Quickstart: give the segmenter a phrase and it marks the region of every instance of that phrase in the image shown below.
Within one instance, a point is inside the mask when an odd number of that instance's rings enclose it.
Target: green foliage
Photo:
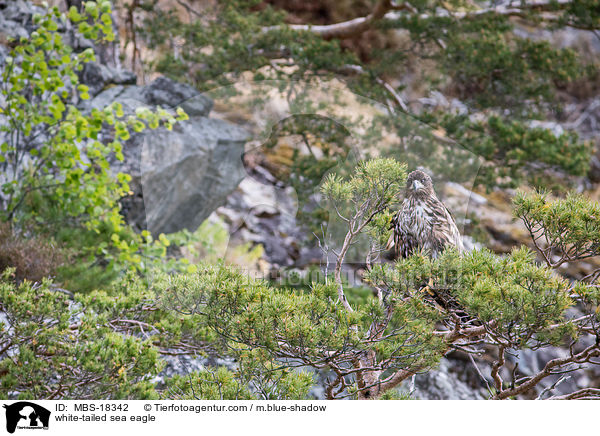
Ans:
[[[570,2],[567,6],[559,20],[557,25],[563,26],[565,25],[588,30],[592,30],[600,28],[600,7],[596,1],[592,0],[579,0],[574,2]]]
[[[149,379],[159,371],[161,367],[157,352],[150,341],[131,336],[125,336],[114,332],[107,323],[108,312],[120,309],[116,306],[97,311],[84,309],[84,300],[77,304],[70,302],[66,294],[48,289],[49,283],[45,282],[37,287],[26,281],[18,287],[8,281],[11,270],[7,270],[0,284],[0,298],[2,311],[6,314],[7,322],[0,325],[0,338],[5,352],[0,363],[0,371],[3,375],[0,387],[3,398],[37,399],[78,398],[157,398]]]
[[[195,274],[179,275],[161,275],[152,283],[162,307],[192,316],[200,315],[207,326],[238,349],[242,367],[249,364],[255,367],[262,362],[272,365],[283,360],[299,361],[298,365],[317,368],[330,367],[338,373],[338,384],[343,383],[337,395],[360,395],[365,389],[362,374],[355,377],[352,368],[364,359],[377,359],[371,366],[381,365],[381,373],[417,367],[424,368],[434,364],[441,355],[442,342],[432,334],[435,319],[430,308],[413,300],[408,302],[395,292],[384,301],[374,298],[369,290],[353,293],[352,303],[355,307],[350,310],[344,292],[344,284],[339,274],[344,255],[355,237],[364,232],[371,225],[370,231],[382,234],[388,230],[387,214],[381,221],[378,216],[392,204],[403,187],[406,176],[406,166],[390,158],[359,162],[352,175],[345,179],[334,173],[325,178],[321,188],[323,195],[332,202],[339,214],[340,207],[350,218],[339,217],[347,224],[347,232],[335,270],[335,282],[326,283],[313,282],[309,290],[274,289],[265,282],[253,280],[234,270],[221,265],[203,265]],[[281,362],[265,373],[275,370],[281,373],[285,367]],[[342,377],[354,378],[353,384],[345,386]],[[279,383],[266,385],[282,389],[282,379]],[[299,379],[295,382],[297,392],[303,385]],[[332,391],[334,384],[328,387],[328,396],[334,398]],[[375,224],[383,225],[385,230],[375,230]],[[264,367],[252,380],[259,380],[258,374],[265,374]]]
[[[533,345],[532,339],[546,337],[545,329],[563,320],[566,309],[574,303],[570,297],[570,285],[566,280],[555,276],[549,268],[536,266],[534,262],[534,254],[526,248],[522,247],[511,252],[510,256],[501,258],[486,250],[470,253],[463,258],[461,266],[461,278],[458,299],[466,308],[484,322],[495,321],[494,333],[516,348]]]
[[[408,116],[393,116],[385,115],[377,116],[374,123],[368,127],[368,142],[378,144],[386,141],[390,134],[398,135],[398,140],[393,142],[388,146],[379,146],[377,152],[382,157],[390,157],[406,164],[408,168],[416,168],[423,167],[427,168],[436,175],[434,183],[441,183],[445,181],[473,184],[480,169],[482,162],[475,150],[471,150],[468,144],[450,139],[452,136],[446,134],[442,121],[444,117],[435,112],[429,112],[415,118]]]
[[[315,380],[312,374],[301,369],[296,369],[299,365],[290,360],[289,362],[272,360],[269,351],[258,349],[242,351],[238,355],[239,361],[238,374],[241,379],[246,381],[258,399],[274,400],[309,399],[309,389],[314,385]]]
[[[593,316],[596,324],[600,322],[600,289],[593,281],[591,284],[582,281],[574,284],[573,289],[574,294],[579,298],[579,302],[586,312]]]
[[[566,337],[575,340],[583,333],[594,332],[600,317],[597,310],[600,296],[595,285],[582,282],[573,285],[554,274],[553,269],[536,265],[533,253],[524,247],[502,257],[483,249],[462,254],[450,249],[434,260],[419,253],[395,263],[369,266],[365,279],[377,292],[376,298],[370,289],[351,291],[341,279],[323,283],[313,282],[308,289],[275,288],[221,263],[196,265],[188,274],[156,273],[150,291],[134,273],[115,281],[111,289],[78,295],[73,303],[62,292],[49,290],[50,282],[34,286],[25,281],[18,289],[6,274],[0,285],[1,310],[7,314],[7,323],[0,331],[0,346],[8,351],[0,362],[5,395],[22,398],[153,398],[204,399],[306,399],[315,381],[312,375],[294,368],[332,369],[338,378],[326,382],[327,397],[396,398],[396,378],[432,368],[457,340],[469,335],[485,335],[488,345],[510,350],[561,345]],[[322,193],[350,211],[348,246],[356,235],[365,233],[375,240],[385,239],[389,215],[382,213],[395,199],[406,177],[405,166],[390,158],[361,162],[352,176],[344,178],[332,174],[323,182]],[[518,194],[514,213],[570,246],[596,239],[595,219],[599,206],[575,195],[550,203],[543,194]],[[229,355],[235,359],[235,369],[211,368],[166,380],[158,387],[147,381],[162,369],[159,354]],[[565,314],[579,302],[588,315],[570,320]],[[182,245],[196,236],[182,233],[170,239]],[[492,393],[495,397],[510,395],[511,389],[501,384]],[[219,231],[206,226],[201,233],[212,233],[218,241]],[[81,369],[63,372],[72,365]],[[347,292],[350,305],[343,304]]]
[[[359,162],[354,169],[351,176],[345,178],[335,173],[329,174],[322,183],[321,190],[329,208],[329,220],[326,231],[320,244],[327,250],[333,250],[337,259],[334,269],[334,279],[338,286],[338,291],[341,296],[344,285],[341,272],[342,266],[347,260],[370,263],[375,254],[382,251],[378,247],[385,245],[390,235],[389,225],[390,215],[389,208],[397,202],[404,187],[406,176],[406,165],[397,161],[393,158],[379,158]],[[344,296],[343,304],[347,304]]]
[[[65,398],[150,399],[159,397],[151,380],[162,370],[164,363],[160,358],[160,354],[179,354],[204,355],[219,349],[214,333],[202,326],[198,317],[183,317],[176,313],[163,311],[155,305],[153,295],[138,277],[131,274],[115,282],[109,291],[97,291],[76,295],[74,300],[48,281],[36,284],[26,281],[17,287],[11,275],[14,270],[5,271],[0,282],[0,308],[6,316],[6,322],[0,324],[0,345],[3,351],[0,362],[0,372],[3,376],[0,391],[3,398],[56,399]]]
[[[74,105],[68,103],[72,88],[76,99],[88,99],[87,87],[78,84],[77,74],[84,63],[94,60],[94,53],[89,49],[75,55],[58,32],[58,22],[65,19],[56,8],[52,8],[45,16],[35,16],[34,21],[39,27],[29,38],[22,38],[11,53],[2,72],[2,94],[5,99],[1,112],[4,122],[2,128],[8,140],[2,144],[2,162],[13,175],[13,179],[3,185],[5,218],[13,219],[32,191],[41,192],[70,216],[88,215],[91,225],[97,224],[98,218],[105,210],[111,196],[122,195],[125,191],[127,178],[123,175],[114,181],[107,174],[107,156],[111,153],[120,153],[120,143],[102,144],[96,139],[104,122],[114,122],[119,106],[115,104],[102,111],[95,110],[85,117]],[[101,34],[110,40],[111,25],[95,24],[91,27],[85,22],[86,27],[90,27],[88,36]],[[39,143],[33,139],[45,133],[49,134],[50,138]],[[29,162],[25,169],[18,168],[21,162]],[[35,217],[39,212],[34,210],[29,213]],[[85,142],[80,150],[78,142]]]
[[[355,312],[349,314],[337,301],[337,292],[334,285],[314,284],[310,292],[302,292],[270,288],[266,283],[252,280],[229,267],[205,265],[194,274],[169,276],[163,274],[152,284],[163,307],[192,315],[201,315],[204,323],[220,336],[249,350],[261,350],[271,358],[298,358],[306,365],[312,365],[318,368],[330,356],[347,349],[357,353],[364,351],[374,351],[383,360],[388,361],[391,369],[417,364],[430,365],[434,359],[440,343],[429,333],[432,325],[415,317],[415,313],[401,300],[394,301],[394,314],[389,324],[389,336],[386,341],[369,341],[364,339],[372,322],[383,322],[385,313],[371,301],[357,307]],[[343,362],[349,358],[340,356],[339,360]]]
[[[388,390],[381,395],[380,400],[410,400],[412,399],[409,393],[401,392],[400,392],[396,390]]]
[[[537,266],[534,261],[535,255],[526,248],[516,249],[507,257],[498,256],[486,249],[470,252],[462,256],[451,250],[447,250],[437,259],[433,260],[428,257],[417,255],[398,261],[394,267],[383,266],[371,272],[368,278],[376,285],[385,286],[414,301],[414,308],[419,310],[422,317],[430,316],[442,321],[445,310],[427,315],[427,308],[422,306],[424,297],[419,288],[430,280],[430,288],[434,292],[458,303],[464,312],[485,324],[494,341],[518,349],[526,347],[537,347],[548,343],[559,344],[566,333],[575,334],[566,327],[558,330],[554,327],[564,320],[565,311],[575,303],[570,296],[571,288],[567,281],[554,275],[551,269]]]
[[[229,235],[223,223],[206,220],[193,233],[185,229],[169,236],[169,241],[175,245],[181,247],[187,247],[187,253],[193,258],[199,257],[204,259],[208,262],[213,262],[217,261],[225,250],[229,239]]]
[[[468,114],[457,118],[424,113],[416,115],[434,128],[444,127],[450,136],[487,161],[481,183],[488,187],[515,185],[534,172],[530,164],[536,162],[575,175],[585,175],[591,151],[589,144],[581,143],[569,132],[556,139],[548,129],[531,129],[517,120],[551,116],[560,103],[556,91],[585,76],[584,62],[572,49],[555,48],[550,43],[520,36],[515,30],[515,21],[505,14],[482,11],[494,6],[484,2],[447,1],[443,5],[433,2],[410,2],[413,10],[400,12],[374,23],[374,32],[359,33],[351,40],[324,39],[312,32],[293,29],[285,25],[285,12],[268,6],[260,8],[248,1],[233,1],[215,7],[215,20],[181,20],[174,11],[157,10],[149,13],[142,33],[151,47],[164,53],[155,66],[157,70],[181,80],[186,80],[203,89],[230,84],[252,72],[255,80],[276,79],[284,81],[286,90],[282,90],[291,101],[298,83],[318,84],[335,76],[342,79],[353,92],[395,106],[393,92],[401,92],[401,87],[390,92],[390,78],[403,77],[418,69],[426,87],[460,99],[467,104]],[[541,9],[524,7],[519,13],[520,19],[537,27],[560,28],[568,25],[591,30],[598,29],[598,9],[593,0],[545,5]],[[430,165],[441,167],[442,173],[473,174],[473,168],[463,171],[470,161],[456,157],[457,150],[437,141],[422,141],[421,129],[398,115],[402,111],[392,111],[391,120],[376,120],[369,127],[374,131],[381,131],[384,126],[409,142],[417,135],[424,157],[441,156]],[[327,157],[318,166],[303,157],[292,170],[296,180],[310,181],[315,172],[322,174],[328,163]],[[325,9],[335,11],[338,20],[355,18],[359,10],[368,11],[374,5],[337,4]],[[395,145],[384,155],[399,158],[413,166],[412,157],[398,154],[406,145]],[[176,40],[182,42],[181,55],[174,56],[168,42]],[[551,177],[535,177],[536,185],[553,187]],[[390,30],[409,31],[409,41],[402,43],[403,37]],[[474,122],[466,118],[477,113],[490,119]],[[308,125],[308,131],[323,134],[319,127]],[[511,114],[510,122],[492,114]],[[328,106],[335,109],[337,102],[330,101]],[[588,69],[595,73],[597,66],[591,65]]]
[[[164,398],[181,400],[253,400],[257,398],[247,386],[240,383],[234,372],[230,371],[223,367],[221,367],[216,370],[205,370],[189,374],[185,376],[176,375],[168,380],[163,395]]]
[[[306,399],[309,389],[313,383],[312,377],[306,373],[296,372],[287,368],[282,368],[272,363],[264,362],[254,354],[251,358],[246,355],[241,362],[238,370],[232,371],[222,367],[215,369],[210,368],[183,376],[177,375],[167,380],[166,386],[162,391],[162,396],[169,399],[188,400],[192,399],[207,400],[251,400],[264,399],[271,400]]]
[[[162,259],[162,263],[156,262],[152,263],[150,269],[160,269],[164,271],[192,273],[196,271],[196,264],[204,262],[209,263],[215,263],[224,262],[230,264],[252,269],[262,257],[264,250],[262,245],[249,242],[241,243],[230,243],[230,237],[225,224],[221,219],[205,220],[193,233],[186,229],[167,235],[163,235],[163,240],[172,245],[172,251],[167,257]]]
[[[200,313],[206,318],[208,325],[227,338],[233,338],[244,343],[258,343],[273,347],[277,346],[274,332],[281,331],[290,335],[296,343],[302,335],[304,343],[323,341],[324,344],[340,344],[349,333],[350,321],[337,311],[334,303],[327,298],[331,293],[331,287],[319,286],[309,294],[301,293],[296,294],[272,289],[262,282],[252,280],[233,269],[223,266],[204,265],[194,274],[157,277],[153,284],[163,306],[167,308],[176,308],[191,314]],[[322,317],[317,325],[311,325],[309,315],[312,311]],[[330,336],[333,330],[337,331],[337,336]],[[298,310],[290,311],[292,306],[296,306]],[[303,305],[308,310],[299,310]]]
[[[350,144],[351,139],[350,132],[340,124],[328,118],[315,115],[296,115],[287,118],[278,123],[273,129],[269,139],[263,144],[264,150],[259,150],[268,156],[273,154],[273,159],[283,167],[277,175],[281,180],[285,180],[295,191],[298,201],[298,208],[297,221],[308,226],[311,232],[319,232],[321,223],[325,220],[325,211],[321,208],[315,208],[311,210],[311,199],[318,190],[321,183],[326,174],[333,170],[338,174],[348,174],[351,170],[352,160]],[[288,141],[293,142],[294,137],[300,137],[299,145],[293,146],[291,153],[281,149],[288,145]]]
[[[377,245],[382,247],[386,245],[391,235],[390,228],[390,224],[393,218],[394,212],[388,209],[387,209],[382,212],[376,215],[366,228],[366,233],[372,242],[373,241]]]
[[[552,100],[555,84],[563,85],[577,78],[581,70],[574,51],[567,49],[556,50],[548,41],[536,41],[515,37],[510,33],[486,30],[482,28],[475,34],[453,33],[449,40],[449,44],[444,55],[444,68],[451,76],[461,98],[467,100],[472,100],[481,107],[510,107],[515,109],[524,105]]]
[[[2,208],[0,217],[21,226],[34,223],[43,231],[54,233],[57,229],[74,228],[76,232],[96,233],[96,237],[86,236],[78,239],[89,243],[76,247],[83,258],[97,256],[107,263],[106,268],[113,273],[128,268],[145,269],[142,260],[143,251],[155,253],[163,251],[165,243],[148,245],[148,239],[129,232],[120,213],[118,200],[129,192],[130,175],[120,173],[114,176],[110,171],[109,157],[123,160],[122,142],[130,138],[130,129],[139,131],[147,126],[157,128],[160,124],[169,130],[176,121],[187,118],[182,111],[172,114],[160,108],[154,112],[142,107],[134,116],[125,116],[121,105],[115,102],[105,108],[82,113],[75,104],[89,98],[87,87],[79,83],[78,74],[85,63],[95,59],[91,48],[77,54],[65,43],[59,28],[69,19],[83,36],[94,41],[110,41],[114,38],[110,16],[110,1],[99,4],[86,1],[84,13],[80,14],[73,6],[65,16],[55,7],[49,8],[46,14],[33,17],[37,28],[29,37],[17,40],[2,71],[2,88],[3,103],[0,112],[2,138],[0,162],[8,178],[2,185]],[[108,132],[113,132],[114,140],[108,144],[99,140]]]
[[[356,214],[365,219],[382,211],[395,200],[398,195],[404,188],[404,182],[406,178],[406,165],[398,163],[395,159],[387,158],[359,162],[353,174],[348,180],[344,180],[337,174],[328,175],[322,185],[321,193],[334,203],[351,203],[360,207]]]
[[[587,170],[591,147],[569,132],[557,137],[547,129],[531,128],[523,119],[543,117],[557,105],[556,90],[581,77],[582,67],[575,53],[516,35],[512,20],[490,12],[458,18],[489,3],[411,1],[415,11],[402,11],[376,25],[375,32],[383,32],[387,50],[360,51],[349,44],[287,27],[285,14],[255,0],[218,3],[213,18],[182,23],[176,14],[142,4],[148,19],[144,35],[151,48],[162,53],[153,68],[204,90],[233,82],[251,72],[255,79],[280,79],[291,106],[305,114],[336,106],[336,100],[314,106],[297,81],[315,85],[341,74],[354,92],[401,106],[389,81],[421,66],[415,59],[432,63],[423,74],[425,86],[457,96],[469,105],[464,115],[420,114],[425,127],[389,109],[387,116],[349,120],[348,127],[364,129],[368,145],[393,136],[399,140],[388,149],[375,150],[381,158],[362,162],[352,171],[339,163],[348,159],[347,130],[317,117],[298,116],[281,124],[279,134],[302,136],[308,152],[295,150],[283,175],[296,190],[302,203],[307,201],[329,170],[320,191],[335,211],[313,213],[314,223],[340,220],[345,230],[333,279],[302,283],[299,290],[250,279],[217,259],[228,237],[220,225],[207,223],[196,231],[153,237],[148,231],[136,235],[119,214],[118,200],[129,193],[128,174],[111,175],[109,161],[123,159],[122,142],[146,128],[168,128],[187,117],[184,113],[142,109],[127,117],[119,103],[83,114],[77,107],[90,91],[77,80],[83,64],[94,59],[92,50],[76,53],[64,43],[62,29],[68,20],[82,36],[94,42],[114,40],[110,1],[86,2],[82,12],[73,7],[64,15],[55,8],[33,19],[37,29],[28,37],[15,42],[2,72],[0,119],[0,165],[7,178],[1,187],[2,219],[20,230],[31,227],[61,245],[70,261],[56,270],[63,284],[79,291],[73,301],[49,282],[16,284],[10,269],[0,282],[0,308],[7,318],[0,326],[0,392],[7,398],[71,398],[290,399],[307,398],[315,378],[295,367],[333,370],[335,379],[326,381],[328,397],[397,398],[395,386],[413,373],[431,368],[449,349],[471,346],[479,336],[498,351],[545,347],[595,334],[595,344],[552,370],[557,372],[598,357],[598,271],[572,284],[554,274],[551,268],[599,254],[598,205],[576,195],[551,201],[546,194],[517,194],[514,214],[523,220],[547,266],[537,266],[532,252],[522,247],[503,257],[482,249],[461,255],[449,249],[436,260],[418,254],[390,265],[370,265],[371,258],[388,239],[391,210],[403,188],[407,166],[390,157],[401,159],[411,168],[429,162],[434,172],[459,178],[471,175],[477,162],[447,147],[446,133],[484,160],[481,182],[488,186],[516,186],[526,180],[549,186],[539,168],[581,177]],[[538,24],[553,13],[551,25],[599,28],[597,3],[587,0],[523,11],[520,18]],[[213,368],[166,380],[159,388],[149,382],[162,368],[161,354],[207,355],[234,356],[235,369]],[[351,289],[339,273],[351,246],[367,260],[366,281],[374,287]],[[511,385],[494,376],[493,396],[513,397],[530,389],[533,378],[516,378]],[[408,29],[411,44],[399,45],[387,29]],[[241,246],[236,256],[255,261],[262,247]],[[567,308],[585,311],[578,319],[568,318]],[[372,31],[356,37],[370,48]],[[149,291],[139,273],[154,279]],[[31,249],[8,238],[8,247]],[[265,145],[272,150],[278,145],[276,136]],[[179,50],[176,57],[170,44],[176,40]],[[116,139],[104,144],[105,132]],[[443,307],[432,296],[451,304]],[[17,263],[11,253],[8,266]]]
[[[235,0],[220,4],[218,8],[219,20],[206,22],[202,20],[187,22],[179,20],[175,11],[163,11],[150,15],[144,24],[143,31],[151,48],[157,49],[163,54],[155,64],[156,70],[169,76],[190,82],[200,89],[209,89],[221,85],[229,85],[245,72],[252,71],[257,79],[265,78],[260,68],[269,65],[274,53],[280,53],[293,59],[300,69],[291,75],[292,79],[314,76],[317,70],[331,67],[333,63],[338,67],[356,60],[355,56],[342,50],[337,41],[327,41],[308,32],[299,34],[286,28],[273,28],[266,32],[264,28],[283,23],[284,15],[269,6],[263,7],[258,13],[251,3],[245,0]],[[183,42],[180,48],[182,55],[175,57],[170,49],[166,48],[168,41],[178,39]],[[287,78],[291,78],[288,74],[282,73]]]
[[[483,121],[471,121],[468,116],[460,116],[445,114],[438,118],[439,124],[446,129],[448,135],[454,138],[470,151],[482,157],[484,161],[476,182],[488,187],[496,186],[517,188],[526,180],[540,186],[558,187],[552,174],[544,176],[543,169],[558,169],[573,176],[582,176],[587,174],[592,147],[590,142],[579,140],[576,133],[566,132],[558,136],[548,129],[530,126],[526,123],[516,120],[507,120],[497,116],[491,116]]]
[[[390,213],[389,208],[398,201],[403,190],[407,173],[405,164],[399,162],[392,158],[379,158],[358,163],[351,176],[344,178],[334,173],[328,175],[324,180],[321,186],[321,192],[330,205],[330,220],[327,230],[331,236],[321,243],[331,247],[340,246],[337,263],[335,267],[335,279],[339,286],[343,286],[341,276],[341,266],[353,247],[361,262],[365,259],[365,251],[369,259],[377,243],[384,245],[390,235],[389,226]],[[342,228],[337,228],[340,223]]]
[[[521,219],[530,233],[534,243],[549,265],[556,267],[564,263],[595,256],[600,255],[600,225],[598,221],[600,214],[600,206],[582,195],[571,193],[565,198],[560,198],[553,200],[548,200],[548,194],[539,192],[529,193],[519,191],[513,200],[515,216]],[[559,258],[552,258],[555,254]]]
[[[514,22],[507,16],[491,13],[474,15],[468,18],[453,17],[451,11],[446,17],[436,13],[435,7],[431,2],[416,6],[422,14],[406,14],[382,24],[382,28],[397,28],[410,30],[411,41],[424,45],[417,55],[435,58],[441,71],[450,76],[451,82],[443,81],[464,100],[480,108],[505,107],[518,114],[525,107],[554,101],[555,90],[580,76],[582,72],[580,61],[573,50],[556,48],[546,41],[536,41],[530,38],[517,36],[514,31]],[[443,7],[450,11],[456,10],[476,12],[479,5],[483,8],[491,7],[486,2],[476,6],[449,2]],[[521,16],[537,26],[542,20],[539,11],[523,9]],[[577,8],[581,17],[591,12],[595,7],[587,4]],[[432,81],[439,80],[439,74],[432,73]],[[439,50],[431,50],[431,43],[435,43]]]

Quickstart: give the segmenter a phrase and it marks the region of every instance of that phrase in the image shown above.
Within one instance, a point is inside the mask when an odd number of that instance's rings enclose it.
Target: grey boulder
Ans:
[[[154,234],[169,233],[184,229],[195,230],[217,207],[221,206],[246,175],[242,160],[244,145],[250,135],[246,131],[226,121],[206,117],[212,108],[212,101],[192,87],[161,77],[148,86],[128,86],[118,85],[107,88],[87,103],[85,109],[102,108],[115,101],[122,103],[125,114],[133,114],[138,107],[160,107],[172,111],[178,106],[186,110],[189,120],[176,123],[171,131],[161,128],[134,134],[123,145],[124,161],[114,160],[111,165],[112,171],[129,173],[132,177],[130,184],[132,194],[122,200],[122,211],[129,223],[139,228],[146,228]],[[103,139],[111,140],[109,131]]]

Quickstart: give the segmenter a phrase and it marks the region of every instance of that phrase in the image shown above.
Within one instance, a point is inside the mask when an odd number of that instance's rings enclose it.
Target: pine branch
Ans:
[[[396,11],[403,11],[413,15],[417,13],[416,9],[406,2],[396,6],[391,0],[381,0],[376,5],[372,12],[367,16],[355,18],[347,21],[325,25],[300,24],[294,25],[285,25],[286,28],[298,31],[308,31],[320,36],[325,39],[345,39],[354,37],[372,28],[375,23],[384,19],[394,20]],[[447,16],[457,19],[474,19],[488,15],[513,16],[527,18],[527,13],[534,12],[557,12],[576,2],[572,0],[532,0],[525,3],[521,2],[464,12],[450,12],[431,14],[418,14],[419,19],[424,20]],[[263,32],[279,30],[285,27],[277,25],[262,28]],[[547,21],[556,21],[554,17],[545,15],[541,18]],[[574,23],[571,27],[578,27]],[[594,30],[589,28],[585,30]]]
[[[492,399],[504,399],[524,393],[533,388],[545,378],[556,373],[557,370],[566,365],[577,363],[575,364],[589,362],[591,358],[596,357],[600,355],[600,350],[597,344],[593,344],[581,352],[564,358],[558,358],[548,361],[541,371],[521,384],[512,388],[499,391]],[[574,396],[575,393],[569,394]]]

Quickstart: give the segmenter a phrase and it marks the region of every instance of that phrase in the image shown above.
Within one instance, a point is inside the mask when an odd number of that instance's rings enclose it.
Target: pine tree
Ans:
[[[581,364],[597,365],[600,354],[600,295],[595,284],[600,274],[596,271],[581,281],[569,282],[553,272],[560,265],[600,254],[598,239],[598,205],[579,196],[551,200],[542,194],[519,194],[514,201],[514,211],[531,232],[533,242],[546,260],[545,266],[536,262],[535,253],[524,247],[516,247],[510,255],[502,257],[484,249],[461,254],[449,249],[435,260],[421,253],[393,263],[372,264],[371,258],[389,236],[387,213],[406,176],[405,166],[390,158],[362,162],[348,180],[332,175],[323,183],[322,192],[335,206],[348,231],[335,254],[337,259],[332,281],[314,284],[308,292],[272,288],[265,282],[248,279],[244,274],[224,266],[207,265],[194,274],[179,276],[164,275],[154,283],[163,307],[194,317],[240,351],[239,360],[249,359],[246,353],[255,352],[280,370],[292,366],[331,370],[335,375],[326,381],[326,394],[329,399],[349,397],[364,399],[379,398],[415,374],[433,368],[442,356],[454,349],[471,355],[485,353],[495,358],[491,371],[490,398],[504,399],[527,393],[549,376],[583,370]],[[340,273],[347,250],[361,233],[369,235],[372,249],[366,251],[367,281],[376,289],[376,295],[359,302],[351,302]],[[509,379],[505,380],[506,354],[527,348],[536,349],[569,344],[569,353],[564,358],[547,361],[540,372],[532,376],[521,376],[515,367]],[[429,282],[429,291],[449,296],[456,304],[433,307],[422,287]],[[563,398],[589,398],[600,394],[595,387],[569,393]],[[575,307],[583,314],[575,317],[568,314]]]

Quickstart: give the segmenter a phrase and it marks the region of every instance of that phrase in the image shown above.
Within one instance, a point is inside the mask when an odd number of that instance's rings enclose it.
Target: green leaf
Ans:
[[[94,1],[86,1],[84,6],[85,12],[95,19],[98,18],[99,12],[97,3]]]
[[[71,6],[67,14],[68,18],[73,22],[76,23],[82,20],[83,18],[79,13],[79,12],[76,6]]]

